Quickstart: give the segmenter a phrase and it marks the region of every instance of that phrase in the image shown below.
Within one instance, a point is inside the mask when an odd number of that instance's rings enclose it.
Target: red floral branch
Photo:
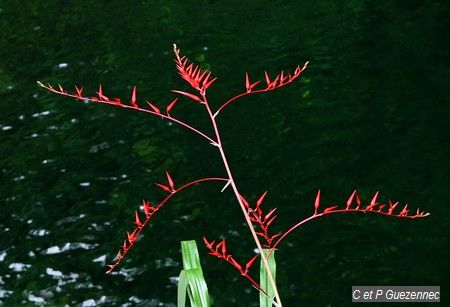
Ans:
[[[135,221],[132,223],[136,226],[131,233],[127,231],[127,236],[117,254],[113,263],[108,265],[109,268],[107,272],[108,273],[112,272],[120,263],[134,245],[142,231],[156,212],[164,206],[175,194],[195,184],[207,181],[229,181],[225,178],[218,178],[214,177],[198,179],[190,182],[178,188],[175,188],[174,182],[169,173],[167,171],[166,174],[168,185],[159,183],[155,183],[156,186],[169,193],[165,198],[156,205],[152,205],[149,201],[143,200],[143,206],[144,218],[141,222],[141,215],[135,210]]]
[[[303,67],[297,66],[293,74],[289,72],[286,75],[283,71],[275,76],[275,78],[271,80],[266,70],[265,73],[265,87],[257,90],[253,89],[262,81],[259,80],[255,82],[250,82],[249,76],[246,71],[245,82],[246,92],[236,95],[231,98],[221,105],[218,109],[214,114],[214,118],[228,105],[232,102],[242,97],[247,95],[270,91],[277,89],[286,85],[294,81],[299,78],[302,73],[308,66],[309,62],[306,62]]]
[[[369,204],[363,206],[356,190],[354,190],[348,199],[344,207],[336,205],[329,206],[322,211],[320,211],[320,204],[321,192],[319,190],[316,196],[314,207],[314,214],[304,219],[293,226],[287,231],[272,245],[270,253],[290,234],[300,226],[314,219],[327,215],[337,213],[350,213],[354,212],[373,213],[400,218],[407,218],[411,219],[427,217],[431,214],[417,209],[413,215],[408,208],[408,204],[405,204],[402,210],[398,210],[399,206],[399,202],[394,202],[388,199],[388,204],[378,202],[379,191],[377,191],[374,195]]]
[[[120,98],[115,98],[111,99],[105,96],[101,85],[100,85],[96,96],[83,96],[83,87],[79,88],[75,85],[75,92],[69,92],[60,85],[59,84],[57,89],[49,84],[44,84],[37,80],[38,85],[51,92],[60,95],[73,98],[80,100],[111,105],[143,112],[161,117],[162,118],[176,123],[200,135],[211,143],[216,143],[213,139],[201,131],[186,123],[178,119],[171,116],[170,113],[178,100],[178,98],[176,98],[167,105],[164,115],[159,108],[147,100],[146,103],[149,107],[149,109],[140,107],[136,99],[136,86],[133,87],[132,96],[128,104],[124,104]],[[176,93],[183,93],[180,90]]]
[[[247,273],[255,261],[258,257],[258,255],[253,256],[244,266],[239,263],[231,254],[227,253],[226,243],[225,239],[221,240],[217,245],[215,240],[210,242],[204,237],[203,239],[206,247],[209,251],[208,254],[216,257],[225,261],[233,266],[234,268],[240,272],[240,274],[250,281],[254,287],[261,291],[266,295],[268,294],[260,287],[260,285]]]

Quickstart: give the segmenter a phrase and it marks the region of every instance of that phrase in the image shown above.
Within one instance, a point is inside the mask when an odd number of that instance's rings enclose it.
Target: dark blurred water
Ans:
[[[276,92],[245,98],[226,109],[219,120],[225,147],[241,192],[254,201],[265,189],[269,191],[265,206],[278,207],[279,217],[274,230],[282,230],[310,214],[317,189],[321,189],[324,204],[343,203],[355,187],[367,202],[378,189],[384,202],[388,197],[431,212],[432,217],[421,220],[401,220],[376,216],[330,216],[305,226],[282,245],[277,255],[279,287],[286,306],[349,306],[351,285],[441,285],[443,293],[448,290],[449,262],[448,234],[449,78],[448,2],[442,1],[214,1],[101,1],[0,1],[0,202],[0,303],[7,306],[39,304],[81,306],[105,305],[174,306],[176,302],[176,279],[181,268],[179,240],[227,237],[229,249],[237,259],[248,259],[254,247],[231,192],[219,193],[221,186],[213,183],[198,186],[175,198],[156,218],[115,275],[105,275],[105,262],[111,261],[133,220],[133,213],[143,198],[155,201],[163,196],[151,183],[163,181],[165,169],[180,183],[206,176],[225,176],[217,151],[194,134],[156,118],[111,107],[87,104],[48,94],[36,86],[36,80],[82,86],[93,95],[100,83],[110,96],[129,97],[133,84],[138,85],[138,99],[150,99],[161,106],[174,98],[169,89],[188,89],[175,70],[171,48],[174,42],[191,58],[219,77],[209,94],[213,106],[243,90],[245,71],[254,79],[263,78],[265,69],[271,74],[310,61],[310,66],[301,80]],[[257,306],[257,292],[228,266],[209,256],[199,243],[201,258],[214,306]],[[210,129],[205,113],[196,105],[185,101],[177,105],[174,114],[206,130]]]

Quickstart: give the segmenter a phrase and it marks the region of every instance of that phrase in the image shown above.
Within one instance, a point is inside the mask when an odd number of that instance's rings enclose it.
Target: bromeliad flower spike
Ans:
[[[54,87],[49,84],[37,83],[42,87],[53,93],[74,98],[80,100],[116,106],[123,108],[144,112],[175,123],[195,133],[215,147],[220,153],[226,175],[222,178],[208,177],[193,180],[182,185],[176,184],[170,173],[166,172],[164,182],[154,183],[157,188],[161,189],[167,194],[158,204],[152,204],[148,201],[144,200],[141,207],[143,212],[134,211],[134,229],[127,234],[114,260],[108,267],[108,273],[113,271],[122,261],[134,245],[143,230],[153,217],[169,200],[180,192],[196,184],[209,181],[218,181],[224,183],[223,191],[230,186],[241,210],[256,246],[259,251],[258,255],[247,256],[247,263],[241,264],[228,252],[225,238],[218,242],[204,238],[205,245],[211,255],[227,262],[263,294],[267,295],[255,278],[251,277],[249,271],[256,259],[260,257],[268,275],[269,283],[273,290],[276,306],[282,306],[281,300],[268,261],[270,255],[288,235],[305,223],[323,216],[338,213],[372,213],[401,218],[422,218],[430,214],[417,209],[413,214],[406,204],[401,208],[398,202],[389,201],[385,203],[378,201],[379,192],[376,192],[368,204],[363,204],[356,191],[352,192],[346,204],[322,207],[320,203],[321,192],[317,192],[311,216],[305,218],[282,233],[272,233],[269,228],[276,220],[276,208],[266,210],[262,205],[268,192],[263,193],[253,205],[243,196],[237,186],[222,143],[219,127],[216,118],[228,105],[244,96],[275,90],[298,80],[307,67],[308,61],[302,66],[298,66],[291,72],[282,71],[271,77],[265,70],[263,80],[256,80],[245,72],[244,86],[243,91],[233,96],[221,104],[216,110],[212,110],[207,98],[207,92],[217,79],[213,77],[210,71],[204,70],[194,63],[190,63],[187,57],[180,54],[180,50],[174,45],[175,62],[178,73],[189,85],[194,91],[171,90],[178,96],[168,102],[165,107],[157,106],[151,101],[138,101],[136,85],[132,90],[131,96],[126,102],[119,98],[109,98],[100,84],[95,96],[85,96],[82,87],[75,86],[74,92],[66,90],[60,85]],[[190,124],[172,115],[178,101],[187,99],[202,105],[214,131],[214,135],[209,135]],[[263,247],[269,249],[269,253],[264,253]]]

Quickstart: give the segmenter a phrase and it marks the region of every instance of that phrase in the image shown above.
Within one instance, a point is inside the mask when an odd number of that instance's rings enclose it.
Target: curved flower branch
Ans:
[[[163,207],[166,202],[179,192],[197,183],[208,181],[229,181],[225,178],[216,177],[202,178],[189,182],[178,188],[175,187],[174,182],[169,173],[167,171],[166,174],[168,185],[159,183],[155,183],[156,186],[169,193],[163,200],[156,205],[152,205],[149,201],[143,200],[143,209],[145,218],[142,222],[139,212],[135,211],[135,221],[133,222],[136,226],[132,232],[127,232],[127,236],[117,254],[113,263],[108,265],[107,273],[111,273],[120,263],[133,246],[136,241],[143,230],[157,211]]]
[[[289,71],[286,76],[283,70],[281,73],[277,74],[275,78],[271,80],[266,70],[265,73],[265,80],[266,84],[265,88],[254,90],[254,89],[261,81],[259,80],[255,82],[250,82],[249,76],[247,72],[246,73],[245,80],[246,92],[236,95],[231,98],[221,105],[218,109],[213,116],[215,117],[228,105],[232,102],[238,99],[247,95],[253,94],[270,91],[280,88],[294,81],[299,78],[302,73],[308,66],[309,62],[306,62],[303,67],[297,66],[292,76]]]
[[[350,213],[354,212],[373,213],[400,218],[410,218],[408,219],[423,218],[428,216],[431,214],[417,209],[413,215],[408,208],[408,204],[405,204],[402,210],[398,210],[399,202],[394,202],[388,199],[388,204],[379,203],[378,200],[379,192],[377,191],[374,195],[369,204],[363,206],[356,190],[353,191],[346,203],[345,207],[341,207],[337,205],[330,206],[321,211],[320,210],[320,204],[321,192],[319,190],[316,196],[314,207],[314,214],[302,220],[293,226],[279,237],[277,241],[272,245],[269,254],[290,234],[302,225],[317,218],[328,215],[338,213]]]
[[[167,105],[164,115],[161,110],[152,103],[146,100],[146,104],[151,108],[147,109],[140,107],[136,100],[136,86],[133,87],[132,98],[131,96],[130,104],[124,104],[120,98],[115,98],[111,99],[104,95],[102,86],[100,85],[96,96],[83,96],[83,88],[75,87],[76,92],[71,93],[65,90],[62,86],[58,84],[58,90],[49,84],[44,84],[37,80],[37,84],[41,87],[53,93],[64,96],[74,98],[79,100],[92,102],[111,105],[143,112],[153,115],[158,116],[162,118],[176,123],[196,133],[206,139],[211,143],[215,143],[214,140],[203,132],[186,123],[171,116],[170,112],[178,101],[178,97]]]

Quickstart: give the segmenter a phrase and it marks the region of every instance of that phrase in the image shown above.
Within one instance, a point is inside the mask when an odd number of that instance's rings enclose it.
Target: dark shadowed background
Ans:
[[[222,184],[208,183],[178,195],[156,218],[115,275],[105,275],[105,263],[112,260],[133,220],[133,213],[143,198],[156,201],[163,196],[152,184],[163,180],[167,169],[180,184],[200,177],[225,175],[218,152],[195,134],[151,116],[107,106],[86,104],[45,92],[36,86],[36,79],[70,88],[77,83],[93,96],[101,82],[106,95],[129,98],[133,84],[138,85],[138,100],[152,100],[162,107],[175,97],[169,89],[188,90],[188,85],[178,77],[173,61],[172,44],[176,42],[185,54],[219,78],[209,91],[212,107],[243,90],[245,71],[255,80],[284,69],[292,69],[308,60],[311,64],[301,80],[278,91],[247,97],[227,107],[219,119],[224,145],[240,189],[252,201],[268,189],[265,207],[278,207],[279,218],[272,228],[279,232],[312,213],[316,191],[321,188],[323,204],[342,204],[356,187],[365,203],[379,190],[383,203],[390,198],[433,213],[428,219],[410,220],[363,214],[329,216],[306,225],[281,245],[277,257],[279,287],[286,306],[350,306],[352,285],[441,285],[443,299],[448,296],[449,259],[449,83],[448,1],[315,1],[212,1],[60,1],[0,1],[0,302],[7,306],[44,304],[63,306],[119,305],[124,306],[176,306],[176,279],[181,268],[180,240],[197,239],[208,286],[215,306],[257,306],[258,292],[229,266],[209,256],[200,241],[203,235],[213,238],[226,237],[229,251],[238,259],[250,259],[254,247],[231,190],[219,194]],[[200,106],[183,99],[171,114],[209,130],[207,117]]]

